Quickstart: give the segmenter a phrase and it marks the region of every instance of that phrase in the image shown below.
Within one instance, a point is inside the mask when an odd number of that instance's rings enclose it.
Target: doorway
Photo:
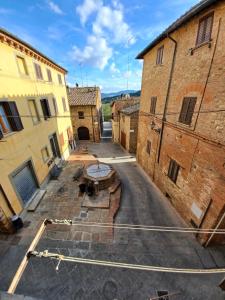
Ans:
[[[90,139],[89,130],[87,127],[79,127],[78,130],[78,136],[79,140],[88,140]]]

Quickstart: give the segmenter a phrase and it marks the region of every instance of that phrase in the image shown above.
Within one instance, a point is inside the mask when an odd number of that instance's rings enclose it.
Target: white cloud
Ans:
[[[62,15],[63,14],[64,14],[62,10],[61,10],[59,6],[52,1],[48,1],[49,8],[55,13],[58,14]]]
[[[116,66],[114,62],[110,65],[110,69],[109,67],[111,73],[115,73],[119,74],[120,72],[120,71]]]
[[[75,46],[74,45],[73,50],[71,54],[72,58],[78,62],[81,63],[89,64],[100,69],[104,69],[107,64],[109,59],[112,57],[112,52],[113,54],[112,48],[109,47],[106,40],[102,37],[94,36],[95,35],[90,35],[87,40],[87,45],[82,50]]]
[[[113,54],[113,48],[109,45],[115,44],[119,44],[123,43],[124,46],[128,46],[136,42],[136,40],[128,24],[124,21],[124,17],[123,6],[119,0],[113,0],[111,5],[104,5],[102,0],[84,0],[81,5],[77,6],[76,10],[79,16],[80,16],[80,20],[83,25],[88,21],[90,16],[95,13],[95,18],[92,24],[92,33],[88,37],[86,44],[83,50],[82,50],[75,46],[73,48],[73,58],[79,62],[90,64],[99,68],[102,69],[107,65],[109,60]]]
[[[102,5],[102,1],[100,0],[84,0],[83,4],[78,6],[77,5],[76,12],[80,15],[81,23],[84,25],[90,16],[92,14],[99,9]]]

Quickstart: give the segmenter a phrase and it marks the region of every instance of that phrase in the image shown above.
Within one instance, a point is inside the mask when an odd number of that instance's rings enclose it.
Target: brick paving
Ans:
[[[86,221],[97,222],[112,221],[113,215],[103,209],[87,210],[81,207],[81,199],[78,189],[78,183],[73,181],[74,167],[80,165],[85,156],[80,154],[72,157],[62,173],[59,180],[50,182],[47,193],[35,213],[28,213],[25,218],[26,228],[16,235],[0,240],[0,247],[2,254],[0,260],[0,289],[6,290],[14,272],[25,250],[43,218],[71,218],[76,221],[83,221],[83,225],[71,227],[62,225],[49,225],[45,233],[36,248],[39,252],[47,249],[52,252],[78,257],[159,266],[191,268],[225,267],[225,255],[224,247],[212,247],[205,249],[198,244],[193,235],[145,232],[125,230],[115,230],[114,235],[104,228],[92,227],[88,229],[84,226]],[[208,300],[224,300],[224,293],[217,287],[223,276],[221,275],[189,275],[158,273],[84,265],[67,262],[61,262],[58,272],[56,269],[57,262],[49,259],[31,258],[27,268],[15,293],[42,299],[85,299],[96,300],[107,299],[116,300],[135,299],[146,300],[156,296],[158,290],[166,290],[170,292],[180,292],[180,294],[170,299],[179,300],[201,299]],[[109,143],[102,144],[87,144],[89,152],[98,156],[99,160],[113,164],[122,181],[122,196],[120,208],[116,217],[116,223],[175,226],[186,226],[165,198],[149,180],[130,155],[122,150],[119,146]],[[115,201],[113,209],[117,210],[119,203]],[[88,162],[94,159],[93,156],[86,156]],[[4,243],[5,247],[1,248]]]

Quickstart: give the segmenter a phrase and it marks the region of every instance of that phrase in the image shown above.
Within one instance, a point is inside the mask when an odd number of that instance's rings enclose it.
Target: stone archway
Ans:
[[[89,129],[86,127],[79,127],[78,130],[78,136],[79,140],[89,140],[90,138]]]

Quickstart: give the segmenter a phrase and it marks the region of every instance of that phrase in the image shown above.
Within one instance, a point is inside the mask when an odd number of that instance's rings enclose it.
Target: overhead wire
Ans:
[[[169,273],[195,274],[202,274],[200,275],[207,274],[218,274],[225,273],[225,268],[200,269],[186,268],[163,267],[159,266],[145,265],[133,264],[117,262],[112,261],[98,260],[83,258],[68,256],[60,255],[62,254],[48,252],[48,250],[46,250],[41,252],[33,251],[29,253],[30,256],[34,256],[40,258],[48,258],[59,261],[56,267],[58,271],[58,269],[59,263],[62,261],[92,265],[97,265],[99,266],[112,267],[139,270],[145,271],[149,271]]]
[[[199,228],[197,229],[189,227],[185,227],[165,226],[145,225],[127,224],[104,223],[90,222],[78,222],[66,219],[59,220],[57,219],[53,219],[50,223],[57,225],[57,224],[61,225],[76,226],[90,227],[109,228],[118,229],[139,230],[146,231],[163,232],[167,232],[188,233],[196,233],[209,234],[213,233],[218,234],[225,234],[225,230],[223,229],[217,229]]]

